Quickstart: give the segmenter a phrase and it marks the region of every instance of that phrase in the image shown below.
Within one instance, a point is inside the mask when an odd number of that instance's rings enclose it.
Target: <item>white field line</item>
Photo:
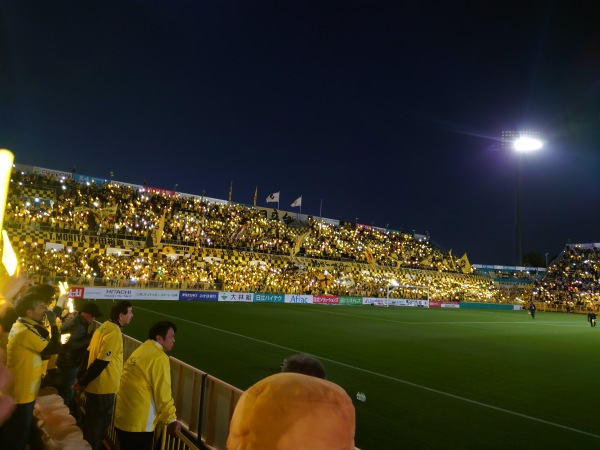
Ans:
[[[358,367],[317,355],[312,354],[320,359],[338,365],[386,379],[437,394],[475,405],[504,413],[565,430],[599,439],[600,435],[595,434],[560,424],[495,406],[456,395],[394,377]],[[256,342],[266,345],[283,349],[296,353],[302,353],[303,351],[241,334],[229,331],[170,315],[143,308],[136,306],[135,308],[195,325]],[[484,324],[490,322],[480,322]],[[505,322],[509,324],[514,322]]]

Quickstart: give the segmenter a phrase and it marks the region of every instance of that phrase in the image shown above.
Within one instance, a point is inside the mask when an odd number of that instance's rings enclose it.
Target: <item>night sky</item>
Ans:
[[[502,130],[539,130],[546,144],[543,149],[522,159],[523,252],[558,254],[567,243],[600,242],[600,151],[600,26],[595,2],[565,1],[436,1],[184,1],[60,1],[3,1],[0,5],[0,146],[13,150],[18,163],[80,173],[105,179],[113,171],[115,180],[176,190],[226,200],[233,181],[233,201],[251,205],[258,185],[258,204],[265,207],[268,194],[281,191],[280,209],[298,211],[288,206],[302,194],[302,213],[318,216],[321,202],[324,217],[431,235],[432,243],[459,256],[466,251],[472,264],[515,264],[515,218],[516,154],[500,145]]]

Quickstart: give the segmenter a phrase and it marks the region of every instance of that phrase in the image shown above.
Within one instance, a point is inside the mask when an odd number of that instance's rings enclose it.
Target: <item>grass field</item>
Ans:
[[[282,359],[296,352],[306,352],[316,355],[324,362],[330,380],[342,386],[353,399],[356,409],[356,445],[363,450],[390,449],[590,449],[600,447],[600,428],[597,409],[600,396],[598,392],[600,328],[589,328],[585,316],[538,312],[535,321],[524,311],[505,311],[446,309],[382,308],[378,307],[235,303],[200,303],[135,301],[134,320],[123,332],[144,341],[149,325],[158,320],[171,320],[179,326],[172,355],[242,389],[279,370]],[[366,393],[366,403],[355,400],[357,391]],[[107,312],[111,303],[98,301],[101,308]]]

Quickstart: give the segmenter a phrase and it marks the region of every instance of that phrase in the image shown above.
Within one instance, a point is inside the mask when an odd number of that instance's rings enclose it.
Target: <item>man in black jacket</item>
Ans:
[[[94,331],[92,325],[95,319],[102,315],[96,304],[92,302],[87,302],[80,310],[78,315],[70,318],[62,325],[61,332],[62,335],[70,334],[67,341],[62,347],[56,363],[60,373],[59,392],[65,403],[74,414],[75,406],[73,400],[74,393],[72,386],[76,379],[77,373],[91,340]]]

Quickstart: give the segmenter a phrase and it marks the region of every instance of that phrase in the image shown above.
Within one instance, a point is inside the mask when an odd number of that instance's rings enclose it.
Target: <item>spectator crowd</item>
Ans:
[[[54,248],[19,240],[18,251],[25,271],[37,281],[55,281],[68,278],[71,284],[194,289],[245,292],[266,292],[384,297],[390,284],[396,282],[402,287],[390,291],[390,297],[423,298],[428,293],[431,300],[509,302],[517,296],[525,300],[560,302],[595,302],[598,289],[598,248],[569,245],[549,269],[546,279],[519,293],[509,293],[497,288],[488,276],[474,272],[459,259],[431,244],[429,238],[413,234],[345,222],[334,223],[309,217],[305,222],[293,218],[285,212],[266,208],[259,208],[123,183],[83,184],[71,178],[15,171],[11,180],[5,221],[11,235],[19,236],[31,230],[121,239],[137,243],[138,248],[150,246],[160,250],[153,252],[111,252],[89,246]],[[253,259],[234,257],[240,252],[253,255]]]
[[[559,256],[548,269],[547,276],[533,287],[533,294],[536,301],[556,306],[570,311],[576,308],[592,309],[597,310],[600,299],[600,244],[568,244]]]
[[[146,286],[250,292],[269,292],[369,296],[385,296],[388,284],[393,280],[413,288],[393,290],[391,296],[423,297],[428,290],[432,299],[502,301],[501,296],[486,277],[474,275],[461,269],[459,260],[431,245],[429,240],[412,234],[344,222],[334,225],[311,218],[305,223],[292,219],[286,213],[225,202],[211,202],[202,197],[188,196],[121,184],[81,184],[71,179],[25,172],[15,172],[11,181],[5,221],[15,236],[32,229],[49,232],[78,233],[82,235],[112,237],[147,244],[160,227],[160,246],[191,246],[210,257],[197,258],[163,252],[132,256],[128,253],[110,253],[90,247],[52,249],[35,243],[19,245],[20,258],[25,271],[36,280],[70,279],[72,284],[127,286]],[[261,255],[259,260],[248,261],[227,257],[236,251],[243,251]],[[31,192],[42,192],[44,197],[35,197]],[[286,265],[281,264],[282,257],[290,262]]]

